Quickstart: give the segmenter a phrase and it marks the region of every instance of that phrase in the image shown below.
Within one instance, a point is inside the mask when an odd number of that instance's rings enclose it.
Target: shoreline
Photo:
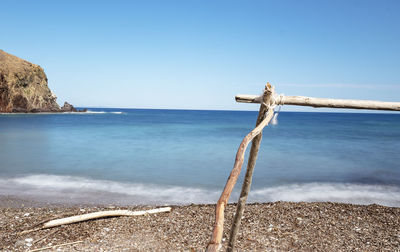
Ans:
[[[201,204],[214,204],[218,201],[221,191],[217,189],[169,185],[118,182],[118,181],[97,180],[68,176],[35,175],[22,177],[0,179],[0,206],[10,205],[15,207],[17,202],[21,201],[24,206],[78,206],[82,205],[93,206],[105,206],[109,205],[122,206],[145,205],[178,205]],[[400,207],[400,187],[387,185],[352,184],[342,183],[306,183],[304,184],[294,184],[282,185],[260,188],[254,188],[248,198],[248,203],[259,203],[283,201],[292,202],[332,202],[364,205],[375,204],[392,207]],[[236,203],[240,193],[237,189],[231,195],[229,203]]]
[[[180,206],[172,206],[172,212],[132,217],[119,217],[94,220],[37,231],[19,236],[21,231],[30,229],[40,222],[68,216],[105,210],[125,209],[134,210],[152,209],[156,206],[118,206],[84,205],[68,206],[49,204],[37,205],[33,202],[12,197],[0,197],[0,213],[0,250],[11,251],[23,251],[74,242],[78,243],[62,246],[62,250],[120,251],[126,249],[137,251],[159,250],[179,251],[186,250],[201,250],[205,248],[210,238],[213,226],[215,205],[203,204]],[[247,205],[238,239],[238,249],[246,250],[321,251],[348,251],[352,250],[373,251],[381,250],[396,251],[400,248],[400,208],[375,205],[359,205],[324,202],[305,203],[281,202],[255,203]],[[235,211],[235,204],[229,204],[226,211],[226,219],[224,227],[223,246],[227,244],[231,222]]]

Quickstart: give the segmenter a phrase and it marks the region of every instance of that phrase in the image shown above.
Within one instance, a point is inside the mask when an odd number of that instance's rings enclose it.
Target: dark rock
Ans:
[[[72,105],[67,102],[65,102],[63,106],[62,108],[61,106],[61,111],[64,112],[78,112],[77,109],[75,109],[73,105]]]

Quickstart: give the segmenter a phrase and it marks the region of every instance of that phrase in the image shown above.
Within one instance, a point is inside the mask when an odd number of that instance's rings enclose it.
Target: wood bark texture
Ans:
[[[381,110],[400,111],[400,102],[387,102],[368,100],[359,100],[339,99],[323,98],[319,98],[300,96],[277,96],[275,99],[275,105],[294,105],[303,106],[318,107],[339,108],[358,109]],[[250,95],[237,95],[235,98],[237,102],[248,103],[260,103],[262,99],[262,96]]]
[[[240,228],[241,221],[244,211],[247,199],[250,189],[252,181],[252,177],[257,158],[260,145],[262,138],[262,131],[252,141],[252,145],[250,151],[246,173],[243,183],[241,193],[238,202],[236,211],[231,229],[228,245],[227,251],[233,251],[235,246],[238,232]],[[274,87],[269,88],[267,85],[265,95],[262,96],[263,101],[260,106],[258,117],[256,123],[256,128],[264,119],[268,109],[274,110],[265,105],[271,103],[271,97],[274,93]]]
[[[153,214],[167,212],[171,212],[171,207],[163,207],[165,208],[160,208],[147,210],[137,211],[123,210],[119,210],[103,211],[91,213],[80,215],[72,216],[64,218],[52,220],[44,223],[43,225],[38,228],[21,232],[20,234],[24,234],[43,229],[45,229],[59,226],[69,224],[95,219],[103,218],[107,217],[130,216],[136,216],[148,214]]]
[[[227,181],[223,191],[218,201],[216,206],[215,219],[215,223],[211,240],[207,248],[207,251],[218,251],[221,247],[221,242],[223,233],[224,215],[224,211],[227,204],[232,191],[236,183],[242,167],[244,161],[244,157],[246,149],[248,145],[257,135],[261,133],[264,127],[268,125],[273,116],[273,109],[269,109],[265,117],[256,128],[251,131],[243,140],[240,145],[237,152],[234,166]]]

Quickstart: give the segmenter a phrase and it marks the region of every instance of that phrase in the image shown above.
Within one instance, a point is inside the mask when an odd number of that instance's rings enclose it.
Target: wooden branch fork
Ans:
[[[273,91],[273,87],[268,83],[265,88],[264,93],[262,97],[262,102],[258,116],[256,128],[251,131],[243,140],[240,145],[236,155],[235,163],[230,175],[227,181],[224,189],[217,203],[216,207],[215,224],[211,240],[208,246],[207,251],[218,251],[221,247],[221,242],[223,233],[224,215],[224,211],[227,204],[232,191],[236,183],[242,167],[244,161],[244,157],[246,149],[249,143],[262,132],[263,128],[268,125],[273,116],[273,109],[270,104]],[[259,144],[261,140],[261,134],[258,141],[258,147],[254,148],[252,145],[251,155],[255,161],[258,150]]]
[[[300,96],[290,96],[276,95],[274,91],[274,87],[267,83],[263,95],[259,96],[253,95],[237,95],[235,98],[237,102],[250,103],[261,103],[255,128],[244,138],[239,147],[236,156],[234,166],[227,181],[223,191],[216,205],[215,216],[215,222],[211,239],[207,248],[207,252],[212,252],[220,250],[222,246],[221,241],[222,241],[224,220],[224,212],[230,196],[239,176],[244,160],[245,151],[251,140],[252,142],[247,168],[233,223],[231,229],[227,251],[233,251],[236,241],[237,234],[240,227],[240,224],[251,185],[253,172],[257,157],[261,141],[263,128],[267,126],[274,114],[274,107],[278,105],[292,105],[316,107],[342,108],[379,110],[400,111],[400,102],[387,102],[363,100],[351,100],[323,98],[316,98]]]

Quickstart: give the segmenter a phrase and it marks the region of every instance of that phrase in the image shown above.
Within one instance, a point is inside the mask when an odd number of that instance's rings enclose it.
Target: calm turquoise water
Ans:
[[[242,139],[254,126],[258,112],[115,109],[90,109],[94,113],[71,114],[18,114],[0,115],[0,195],[10,195],[33,198],[39,201],[79,203],[162,204],[210,203],[216,201],[233,166],[235,154]],[[266,128],[254,175],[254,181],[250,201],[264,201],[280,200],[303,201],[318,201],[325,200],[366,204],[375,203],[400,207],[400,114],[298,113],[284,112],[279,115],[278,124]],[[237,197],[238,188],[232,199]]]

